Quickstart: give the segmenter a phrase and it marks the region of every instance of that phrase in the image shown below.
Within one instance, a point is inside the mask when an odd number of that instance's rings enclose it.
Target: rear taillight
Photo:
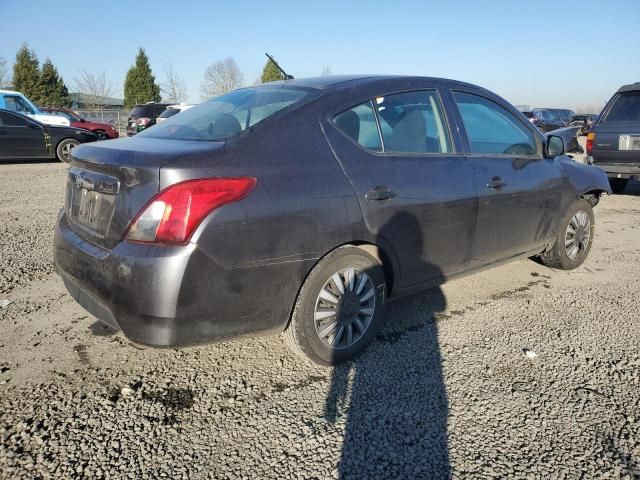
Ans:
[[[145,126],[152,121],[151,120],[150,118],[138,118],[136,124],[139,126]]]
[[[223,205],[240,200],[248,195],[255,187],[256,179],[252,177],[240,178],[215,178],[191,180],[172,185],[159,193],[144,207],[131,224],[123,240],[138,242],[175,245],[186,243],[203,219],[213,211]]]
[[[591,156],[592,154],[593,148],[593,144],[595,140],[595,134],[594,132],[590,132],[589,134],[588,132],[586,144],[587,155]]]

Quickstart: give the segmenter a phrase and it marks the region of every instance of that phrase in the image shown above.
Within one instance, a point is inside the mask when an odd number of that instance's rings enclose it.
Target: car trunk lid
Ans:
[[[593,143],[593,155],[595,162],[618,163],[640,163],[640,122],[603,122],[594,130],[595,136]]]
[[[83,145],[73,150],[73,156],[68,174],[65,198],[65,211],[71,228],[84,239],[96,245],[110,250],[121,241],[130,223],[143,207],[159,192],[160,186],[159,181],[161,168],[171,160],[198,153],[206,155],[218,149],[224,144],[220,142],[208,142],[149,139],[137,137]]]

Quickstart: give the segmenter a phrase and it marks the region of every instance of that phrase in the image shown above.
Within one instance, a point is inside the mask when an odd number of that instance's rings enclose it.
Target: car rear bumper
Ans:
[[[640,178],[640,162],[635,163],[609,163],[605,161],[599,161],[595,158],[591,163],[605,172],[608,177],[619,178]]]
[[[268,333],[282,331],[285,327],[299,286],[301,266],[297,261],[242,269],[230,269],[219,266],[194,244],[177,247],[166,247],[122,242],[109,252],[82,239],[68,226],[64,213],[60,213],[56,227],[54,250],[55,266],[67,289],[76,301],[99,320],[122,331],[131,341],[152,346],[170,346],[194,344],[224,338],[259,332]],[[273,276],[287,280],[278,285]]]

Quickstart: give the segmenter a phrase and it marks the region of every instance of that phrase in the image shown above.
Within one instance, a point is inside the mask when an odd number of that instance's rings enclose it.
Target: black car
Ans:
[[[587,154],[591,156],[593,165],[598,166],[607,173],[613,193],[622,193],[631,178],[640,178],[640,81],[633,84],[622,86],[609,101],[593,126],[587,137]]]
[[[566,113],[559,109],[542,108],[538,108],[531,111],[535,117],[535,121],[533,123],[543,132],[547,132],[566,127],[568,124],[569,117],[566,117]]]
[[[96,134],[88,130],[72,127],[55,126],[44,124],[34,119],[16,112],[0,109],[0,159],[56,158],[69,163],[71,150],[80,143],[92,142],[98,139]]]
[[[156,124],[157,118],[165,111],[169,104],[157,103],[151,102],[134,106],[127,120],[127,127],[126,132],[129,137],[134,135]]]
[[[582,264],[592,245],[594,220],[592,207],[610,187],[602,170],[569,160],[560,136],[544,136],[510,104],[487,90],[466,83],[432,78],[383,76],[361,77],[338,76],[274,82],[227,93],[171,118],[136,136],[74,149],[67,187],[66,204],[56,224],[55,264],[69,291],[87,310],[134,341],[150,345],[183,345],[246,334],[282,332],[293,350],[321,364],[335,364],[350,359],[371,341],[382,320],[382,306],[387,300],[435,286],[457,275],[516,258],[536,256],[553,268],[572,269]]]

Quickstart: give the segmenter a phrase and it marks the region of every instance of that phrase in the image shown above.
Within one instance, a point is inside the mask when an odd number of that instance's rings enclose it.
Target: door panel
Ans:
[[[378,97],[374,102],[379,109],[396,109],[395,114],[377,118],[383,124],[383,139],[388,149],[416,149],[420,152],[375,152],[383,148],[371,136],[372,121],[376,120],[370,107],[367,122],[362,114],[359,129],[354,126],[355,117],[345,112],[335,123],[326,126],[325,133],[337,157],[354,188],[364,215],[366,226],[372,241],[392,245],[399,263],[400,278],[395,280],[396,286],[407,287],[464,270],[472,251],[478,208],[477,190],[470,161],[465,156],[452,153],[451,141],[440,138],[449,128],[443,115],[437,122],[429,108],[433,103],[432,99],[414,101],[408,108],[406,97],[403,105],[392,103],[390,98]],[[422,142],[415,138],[421,131],[424,137]],[[363,114],[361,107],[352,110]],[[413,122],[421,117],[416,126]]]
[[[0,112],[0,155],[6,158],[19,157],[43,157],[50,156],[45,144],[45,136],[41,127],[31,128],[27,126],[27,121],[21,117],[12,114],[8,112]]]
[[[561,195],[563,180],[552,159],[486,157],[471,157],[480,197],[479,217],[473,259],[474,266],[479,266],[530,251],[546,243],[551,233],[552,221],[561,204]],[[495,176],[504,185],[496,188]]]
[[[461,90],[452,93],[452,100],[456,104],[466,148],[473,166],[475,181],[479,194],[479,214],[471,267],[478,267],[534,250],[547,242],[551,234],[552,221],[560,207],[563,178],[553,159],[543,159],[540,136],[531,125],[525,125],[515,113],[496,99],[491,99],[475,93]]]

